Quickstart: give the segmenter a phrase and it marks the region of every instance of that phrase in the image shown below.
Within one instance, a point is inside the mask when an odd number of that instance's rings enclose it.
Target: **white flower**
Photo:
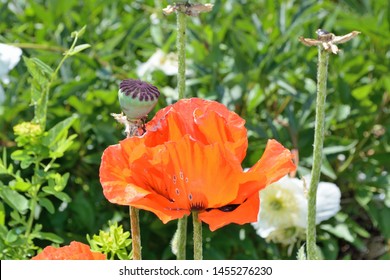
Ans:
[[[0,79],[3,83],[8,84],[9,82],[8,72],[14,68],[20,60],[21,55],[23,51],[19,48],[12,46],[0,43]],[[0,86],[0,104],[2,104],[5,98],[4,91],[1,85]]]
[[[17,64],[20,60],[21,55],[23,51],[19,48],[12,46],[0,43],[0,79],[5,83],[9,83],[9,79],[7,75],[9,71],[13,69]]]
[[[166,54],[162,50],[158,49],[146,62],[138,66],[137,71],[138,77],[142,77],[155,71],[160,70],[169,76],[176,75],[178,70],[178,59],[176,54],[172,53]]]
[[[303,238],[307,225],[307,208],[306,189],[310,184],[310,177],[306,176],[301,180],[286,176],[278,181],[268,186],[260,192],[260,209],[258,218],[258,222],[252,224],[259,235],[269,241],[285,244],[292,244]],[[317,224],[335,215],[340,209],[340,202],[341,194],[339,189],[335,184],[324,182],[320,182],[318,186],[316,208],[317,206],[316,221]]]

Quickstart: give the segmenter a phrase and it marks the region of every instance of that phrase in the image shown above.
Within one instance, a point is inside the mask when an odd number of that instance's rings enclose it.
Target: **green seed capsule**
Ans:
[[[158,89],[154,86],[148,83],[139,80],[127,79],[120,82],[120,88],[118,92],[118,96],[120,105],[122,110],[129,120],[141,119],[147,116],[147,115],[153,108],[156,104],[158,100],[160,93]]]

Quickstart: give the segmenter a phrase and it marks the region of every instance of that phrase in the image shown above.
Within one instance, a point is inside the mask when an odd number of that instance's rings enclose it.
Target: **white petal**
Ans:
[[[178,70],[178,64],[177,55],[173,53],[166,54],[166,53],[159,49],[146,61],[146,62],[142,64],[137,68],[137,72],[138,76],[142,77],[147,74],[157,70],[161,70],[162,71],[167,75],[169,76],[176,75]]]
[[[340,209],[340,205],[341,193],[339,188],[335,184],[327,182],[320,182],[317,189],[316,210],[316,223],[318,224],[325,220],[326,220],[334,216]],[[309,175],[304,177],[306,182],[308,188],[309,187],[311,179]]]
[[[339,188],[335,184],[326,182],[320,182],[318,187],[317,194],[317,201],[316,205],[317,209],[316,218],[316,222],[317,224],[334,216],[340,209],[340,205],[341,193]]]
[[[277,229],[277,228],[270,224],[268,222],[266,219],[259,219],[259,221],[258,222],[252,223],[252,225],[255,229],[258,235],[262,237],[263,238],[267,238],[273,231]]]
[[[260,209],[257,223],[252,224],[260,236],[264,238],[268,237],[274,231],[291,227],[304,227],[306,224],[307,202],[305,198],[301,182],[296,179],[292,179],[287,176],[285,176],[278,181],[268,186],[260,192]],[[275,209],[273,203],[280,202],[281,209]]]
[[[164,55],[164,53],[159,49],[145,62],[138,66],[137,71],[138,76],[142,77],[146,74],[154,71],[158,68],[159,62],[162,58]]]
[[[0,71],[0,77],[5,74],[9,71],[14,68],[19,61],[22,54],[22,50],[20,48],[0,43],[0,66],[1,64]],[[5,73],[3,72],[6,71]]]

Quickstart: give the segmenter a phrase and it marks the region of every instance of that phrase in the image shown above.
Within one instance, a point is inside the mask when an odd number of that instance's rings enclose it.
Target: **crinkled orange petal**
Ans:
[[[103,192],[106,198],[112,203],[127,205],[133,201],[141,198],[150,193],[148,190],[134,184],[132,177],[134,175],[129,165],[127,156],[123,151],[121,144],[117,144],[108,147],[103,154],[100,169],[100,181],[103,188]]]
[[[194,139],[204,144],[213,144],[217,142],[221,144],[226,144],[228,148],[232,150],[241,161],[245,156],[247,145],[246,128],[244,127],[245,121],[235,113],[227,109],[224,105],[214,101],[205,100],[197,98],[190,99],[181,99],[176,103],[165,108],[159,111],[151,121],[147,123],[146,128],[148,132],[146,136],[146,145],[149,146],[160,144],[167,141],[176,141],[188,133]]]
[[[207,143],[224,143],[226,148],[227,148],[233,152],[240,162],[245,158],[248,143],[247,142],[247,132],[244,126],[245,121],[237,115],[232,113],[227,120],[217,113],[219,112],[211,111],[206,114],[200,113],[201,109],[199,109],[194,112],[196,116],[195,121],[201,134],[205,135],[207,139]]]
[[[276,140],[270,139],[267,143],[266,148],[261,158],[253,167],[248,170],[248,174],[256,176],[258,174],[265,175],[267,180],[264,185],[268,185],[278,180],[284,176],[288,173],[295,170],[296,167],[293,161],[293,157],[292,153],[278,142]]]
[[[203,99],[199,98],[192,98],[188,99],[181,99],[176,103],[168,106],[158,111],[155,116],[146,126],[146,130],[154,130],[159,127],[165,127],[164,120],[166,115],[174,112],[178,114],[180,119],[181,119],[182,123],[186,124],[187,130],[184,134],[190,134],[194,136],[193,130],[194,124],[194,111],[200,108],[206,113],[210,111],[214,111],[221,115],[225,118],[230,120],[230,114],[235,114],[227,109],[223,104],[213,101]]]
[[[290,172],[296,169],[291,152],[275,140],[271,139],[267,143],[264,153],[258,162],[251,168],[243,174],[238,195],[236,199],[231,203],[240,203],[248,197],[262,189],[268,185],[278,180]]]
[[[248,223],[257,221],[257,219],[259,208],[259,194],[254,194],[245,201],[234,210],[229,212],[225,212],[218,209],[212,209],[214,210],[200,212],[198,216],[201,221],[209,225],[210,230],[213,231],[231,223],[235,223],[241,225]]]
[[[193,124],[193,121],[188,123],[184,120],[181,112],[178,112],[172,108],[162,119],[158,120],[155,116],[152,121],[159,123],[152,131],[151,127],[145,135],[145,144],[149,147],[151,147],[162,144],[169,141],[176,141],[181,139],[184,135],[188,134],[198,141],[202,143],[207,144],[207,138],[202,134],[197,132],[198,128]]]
[[[132,138],[128,138],[120,142],[124,156],[128,159],[128,163],[132,172],[131,181],[135,185],[140,187],[150,193],[157,193],[165,197],[168,197],[167,188],[163,183],[163,179],[165,171],[161,165],[161,155],[165,150],[164,145],[157,145],[153,147],[145,147],[146,138],[133,137]]]
[[[233,156],[225,150],[219,145],[204,145],[191,139],[189,135],[185,135],[180,141],[166,143],[167,152],[163,154],[163,167],[165,171],[165,185],[168,186],[169,197],[177,204],[179,208],[185,208],[189,209],[200,208],[219,207],[228,203],[236,197],[242,170],[240,162]]]
[[[97,252],[92,252],[89,246],[85,244],[75,241],[71,241],[70,245],[57,248],[50,246],[45,247],[39,254],[32,258],[32,260],[104,260],[107,258],[104,254]]]
[[[156,165],[149,164],[153,159],[151,150],[144,150],[144,152],[137,155],[139,147],[143,143],[137,138],[129,138],[120,142],[119,145],[110,146],[104,151],[102,159],[100,178],[103,189],[104,195],[110,202],[123,205],[129,205],[155,213],[164,223],[190,213],[188,209],[177,209],[177,206],[171,204],[164,189],[165,185],[162,183],[163,175]],[[158,149],[154,149],[157,154]]]

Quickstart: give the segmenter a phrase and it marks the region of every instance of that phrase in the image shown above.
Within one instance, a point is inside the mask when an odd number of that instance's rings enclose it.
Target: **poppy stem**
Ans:
[[[131,228],[132,244],[133,256],[133,260],[140,260],[142,259],[141,248],[141,238],[140,234],[139,215],[139,210],[134,207],[130,206],[129,208],[130,220]]]
[[[186,25],[187,15],[183,12],[177,11],[177,40],[178,62],[178,72],[177,79],[178,95],[178,99],[185,98],[185,81],[186,77],[185,73],[186,69]]]
[[[202,239],[202,223],[198,218],[198,213],[197,211],[193,211],[192,213],[193,223],[193,232],[194,252],[194,260],[202,260],[203,258]]]
[[[186,258],[186,251],[187,231],[187,216],[184,216],[184,217],[178,220],[178,224],[177,233],[178,234],[177,239],[177,245],[178,249],[177,254],[177,260],[185,260]]]
[[[186,77],[185,73],[186,67],[186,26],[187,16],[184,12],[180,11],[176,11],[177,21],[177,40],[176,42],[178,54],[178,70],[177,81],[178,95],[178,99],[182,99],[185,98],[185,87]],[[177,260],[185,260],[186,258],[187,227],[187,216],[185,216],[178,220],[177,236],[178,240],[178,244]]]
[[[317,89],[316,112],[313,153],[313,162],[311,174],[311,180],[308,195],[308,206],[307,229],[306,235],[307,259],[312,260],[318,259],[316,243],[316,203],[317,189],[320,177],[322,160],[322,155],[324,138],[325,124],[325,107],[326,95],[327,77],[329,53],[322,46],[318,46],[318,58],[317,81]]]

